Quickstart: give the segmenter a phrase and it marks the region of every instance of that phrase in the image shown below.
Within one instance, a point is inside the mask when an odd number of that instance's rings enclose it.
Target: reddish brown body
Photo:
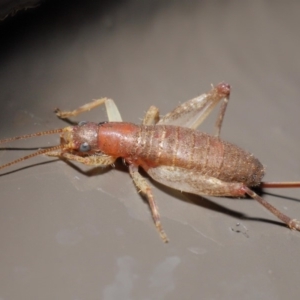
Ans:
[[[174,166],[196,171],[200,174],[210,176],[226,182],[236,182],[243,183],[249,186],[259,185],[264,174],[264,169],[262,165],[253,155],[234,145],[217,138],[198,131],[187,128],[168,125],[136,125],[131,123],[119,122],[111,122],[98,125],[94,123],[89,123],[76,129],[77,134],[73,136],[73,140],[78,140],[82,143],[83,137],[91,137],[87,140],[90,145],[93,145],[93,151],[99,151],[110,156],[124,158],[128,163],[143,167],[147,172],[149,168],[154,168],[160,166]],[[98,137],[97,137],[86,132],[91,130],[96,131],[96,126],[98,126]]]

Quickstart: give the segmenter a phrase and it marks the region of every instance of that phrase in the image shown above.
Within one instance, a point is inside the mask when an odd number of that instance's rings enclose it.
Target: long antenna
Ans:
[[[59,145],[45,149],[42,149],[36,152],[32,153],[28,155],[17,159],[1,166],[0,165],[0,170],[4,168],[8,167],[14,164],[16,164],[23,161],[39,155],[54,151],[55,150],[62,149],[63,145]]]
[[[28,138],[41,136],[46,135],[61,133],[63,130],[63,128],[59,128],[61,129],[56,129],[40,132],[35,133],[31,134],[21,135],[23,136],[18,136],[10,138],[0,140],[0,144],[1,144],[17,140],[26,139]]]
[[[25,139],[33,137],[37,137],[46,135],[55,134],[63,132],[64,128],[59,128],[61,129],[56,129],[29,134],[14,137],[0,140],[0,144],[1,144],[17,140]],[[0,170],[2,169],[18,163],[36,156],[43,154],[60,149],[64,148],[63,147],[62,145],[59,145],[45,149],[38,150],[38,151],[23,157],[17,159],[13,161],[6,164],[0,166]]]

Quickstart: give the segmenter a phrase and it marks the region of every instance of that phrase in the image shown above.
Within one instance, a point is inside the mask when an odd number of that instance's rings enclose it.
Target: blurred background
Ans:
[[[224,81],[232,85],[232,93],[221,134],[223,138],[253,153],[266,167],[265,181],[300,181],[299,138],[299,79],[300,61],[299,16],[300,4],[296,1],[181,1],[177,0],[111,1],[3,1],[0,5],[0,103],[0,138],[64,127],[68,124],[57,118],[53,112],[57,108],[68,110],[104,96],[114,99],[125,121],[140,123],[150,104],[159,107],[162,116],[179,104],[209,90],[211,85]],[[300,233],[289,230],[251,199],[208,198],[180,193],[152,181],[144,172],[140,172],[150,181],[161,215],[162,223],[170,240],[170,244],[163,244],[154,226],[147,203],[136,190],[125,166],[120,161],[114,167],[103,170],[69,165],[56,159],[41,156],[1,171],[0,250],[0,300],[13,299],[148,299],[290,299],[298,297]],[[1,164],[31,153],[34,149],[59,143],[58,135],[4,144],[0,152]],[[300,189],[288,190],[267,190],[263,197],[291,217],[300,218]],[[75,121],[85,120],[98,122],[108,120],[102,107],[76,117]],[[199,129],[212,134],[216,112]],[[4,146],[15,149],[4,150]]]

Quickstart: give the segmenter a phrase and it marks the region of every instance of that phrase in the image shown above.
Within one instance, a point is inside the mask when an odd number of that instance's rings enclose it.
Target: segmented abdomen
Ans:
[[[199,173],[214,177],[227,182],[242,182],[250,186],[259,184],[264,174],[264,169],[260,162],[251,154],[232,144],[223,141],[218,138],[210,136],[204,133],[187,128],[171,126],[155,125],[157,126],[141,126],[137,133],[136,156],[145,164],[144,168],[160,165],[164,165],[182,167],[186,169],[193,169],[199,171]]]

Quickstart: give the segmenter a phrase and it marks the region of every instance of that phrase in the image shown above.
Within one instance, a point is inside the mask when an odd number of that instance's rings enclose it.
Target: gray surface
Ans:
[[[224,80],[232,85],[232,96],[222,132],[224,138],[254,153],[267,167],[266,180],[300,180],[299,147],[299,15],[300,3],[273,1],[191,1],[186,4],[170,1],[151,1],[116,2],[112,5],[89,4],[78,1],[66,8],[48,4],[0,24],[1,36],[0,79],[1,89],[0,138],[67,126],[53,114],[54,108],[71,109],[100,96],[108,96],[116,100],[124,120],[138,123],[151,104],[159,106],[163,115],[179,103],[208,90],[210,85]],[[113,169],[88,176],[62,162],[40,157],[6,170],[2,174],[18,169],[0,178],[1,197],[0,224],[0,299],[73,299],[295,299],[299,298],[300,251],[300,233],[290,231],[254,201],[214,198],[207,200],[174,191],[151,182],[170,244],[163,244],[154,227],[147,205],[136,191],[125,168],[120,163]],[[273,195],[263,196],[291,216],[300,218],[300,191],[296,190],[272,190]],[[58,139],[55,135],[44,138],[14,143],[11,147],[38,147],[57,144]],[[76,118],[97,121],[106,120],[105,112],[102,108]],[[23,155],[30,151],[1,151],[1,164]],[[202,130],[210,132],[212,121],[204,124]]]

